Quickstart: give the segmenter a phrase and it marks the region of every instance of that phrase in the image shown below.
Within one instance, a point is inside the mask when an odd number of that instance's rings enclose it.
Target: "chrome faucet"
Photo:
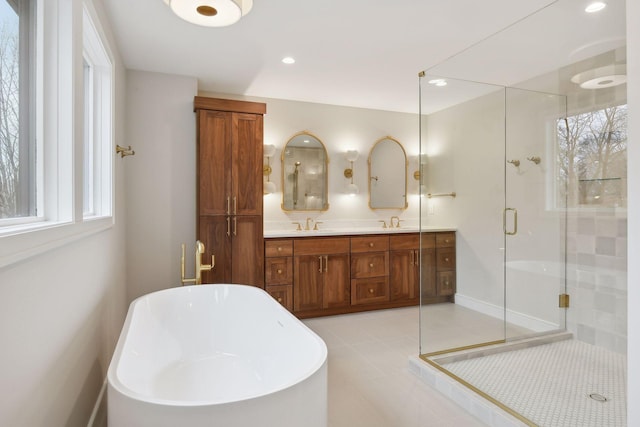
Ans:
[[[311,219],[313,218],[307,217],[306,220],[305,230],[311,230],[310,226],[310,222],[314,221]]]
[[[203,243],[198,240],[196,242],[195,265],[195,278],[185,279],[185,244],[181,245],[182,249],[181,266],[181,281],[183,285],[187,283],[193,283],[197,285],[202,284],[202,272],[212,270],[215,265],[215,257],[213,254],[211,257],[211,264],[202,264],[202,260],[201,258],[205,251],[205,247]]]

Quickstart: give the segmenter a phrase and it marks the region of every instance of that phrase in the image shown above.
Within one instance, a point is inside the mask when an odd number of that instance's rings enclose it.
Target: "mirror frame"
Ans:
[[[286,212],[308,212],[310,211],[321,212],[329,210],[329,190],[328,185],[329,165],[330,161],[326,147],[320,138],[309,131],[305,130],[296,133],[289,138],[285,144],[281,152],[281,178],[282,198],[281,209]],[[286,147],[292,140],[301,135],[308,135],[318,141],[324,150],[325,158],[325,175],[324,179],[325,195],[325,201],[321,209],[289,209],[285,208],[284,198],[285,196],[285,164],[284,166]]]
[[[407,173],[409,162],[406,151],[401,143],[396,139],[390,136],[386,136],[377,140],[369,152],[368,161],[368,197],[369,195],[368,205],[371,210],[394,209],[406,210],[408,207],[408,182]],[[378,145],[385,140],[390,140],[396,143],[401,149],[404,156],[404,206],[378,207],[372,207],[371,202],[371,167],[372,167],[371,162],[373,152]]]

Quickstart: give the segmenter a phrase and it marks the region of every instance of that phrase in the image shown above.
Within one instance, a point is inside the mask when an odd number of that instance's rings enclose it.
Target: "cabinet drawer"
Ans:
[[[266,290],[274,299],[284,306],[287,310],[292,311],[293,307],[293,289],[292,285],[267,285]]]
[[[361,278],[381,276],[388,276],[388,252],[377,252],[375,253],[356,253],[351,256],[351,278]]]
[[[268,257],[291,256],[293,253],[293,240],[265,240],[265,256]]]
[[[443,232],[439,233],[436,233],[436,247],[440,248],[445,247],[455,247],[455,233],[451,232]]]
[[[437,292],[438,296],[447,296],[455,294],[455,271],[442,271],[437,273]]]
[[[420,245],[420,237],[418,233],[413,234],[408,234],[392,235],[389,237],[390,241],[389,245],[391,250],[395,250],[418,249]]]
[[[313,255],[336,254],[349,253],[350,247],[350,238],[346,237],[347,238],[305,238],[295,239],[293,242],[295,255]]]
[[[285,284],[292,284],[293,272],[293,261],[292,257],[274,257],[274,258],[265,258],[265,279],[266,285]]]
[[[370,252],[385,251],[389,249],[389,236],[373,236],[351,237],[351,252],[353,253]]]
[[[438,249],[436,252],[436,266],[437,270],[455,270],[456,261],[455,256],[455,248],[447,248],[445,249]]]
[[[436,233],[423,233],[421,237],[421,242],[422,248],[427,249],[435,248],[436,246]]]
[[[385,302],[389,301],[389,286],[387,277],[378,277],[380,278],[364,279],[352,279],[351,284],[351,305],[357,305],[364,304]]]

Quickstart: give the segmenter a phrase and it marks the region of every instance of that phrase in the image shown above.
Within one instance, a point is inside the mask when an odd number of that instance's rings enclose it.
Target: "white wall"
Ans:
[[[628,127],[628,164],[635,166],[628,168],[628,258],[633,261],[628,264],[628,317],[627,321],[628,331],[628,346],[627,359],[633,363],[628,363],[628,375],[627,382],[628,386],[627,407],[628,413],[627,422],[629,426],[640,426],[640,407],[632,403],[640,401],[640,367],[635,361],[640,360],[640,312],[637,308],[640,304],[640,264],[636,261],[640,260],[640,168],[636,167],[640,162],[640,95],[640,28],[637,24],[640,20],[640,2],[631,0],[626,2],[627,12],[627,75],[629,76],[627,88],[629,122]]]
[[[180,264],[181,242],[186,244],[187,277],[192,277],[193,273],[196,221],[196,122],[193,110],[193,100],[197,90],[197,80],[193,78],[131,70],[127,74],[127,108],[126,139],[136,152],[135,156],[126,158],[127,178],[127,255],[128,299],[130,300],[147,293],[180,285]]]
[[[115,172],[115,227],[46,252],[0,270],[0,335],[1,339],[0,362],[0,426],[54,427],[59,426],[86,426],[103,381],[126,313],[125,236],[124,193],[125,187],[124,162],[114,156]],[[125,143],[122,124],[124,120],[124,69],[115,49],[116,65],[115,139],[119,143]],[[110,32],[101,3],[95,3],[105,31]],[[74,7],[81,6],[81,2],[74,2]]]

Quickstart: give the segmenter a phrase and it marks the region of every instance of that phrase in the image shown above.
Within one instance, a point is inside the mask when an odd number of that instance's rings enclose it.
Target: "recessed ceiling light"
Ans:
[[[584,10],[588,13],[594,13],[603,10],[606,6],[606,2],[597,1],[588,5]]]
[[[444,79],[434,79],[432,80],[431,80],[427,83],[440,87],[442,87],[447,85],[447,81]]]
[[[286,57],[282,59],[282,62],[286,64],[294,64],[296,62],[294,58],[292,57]]]

